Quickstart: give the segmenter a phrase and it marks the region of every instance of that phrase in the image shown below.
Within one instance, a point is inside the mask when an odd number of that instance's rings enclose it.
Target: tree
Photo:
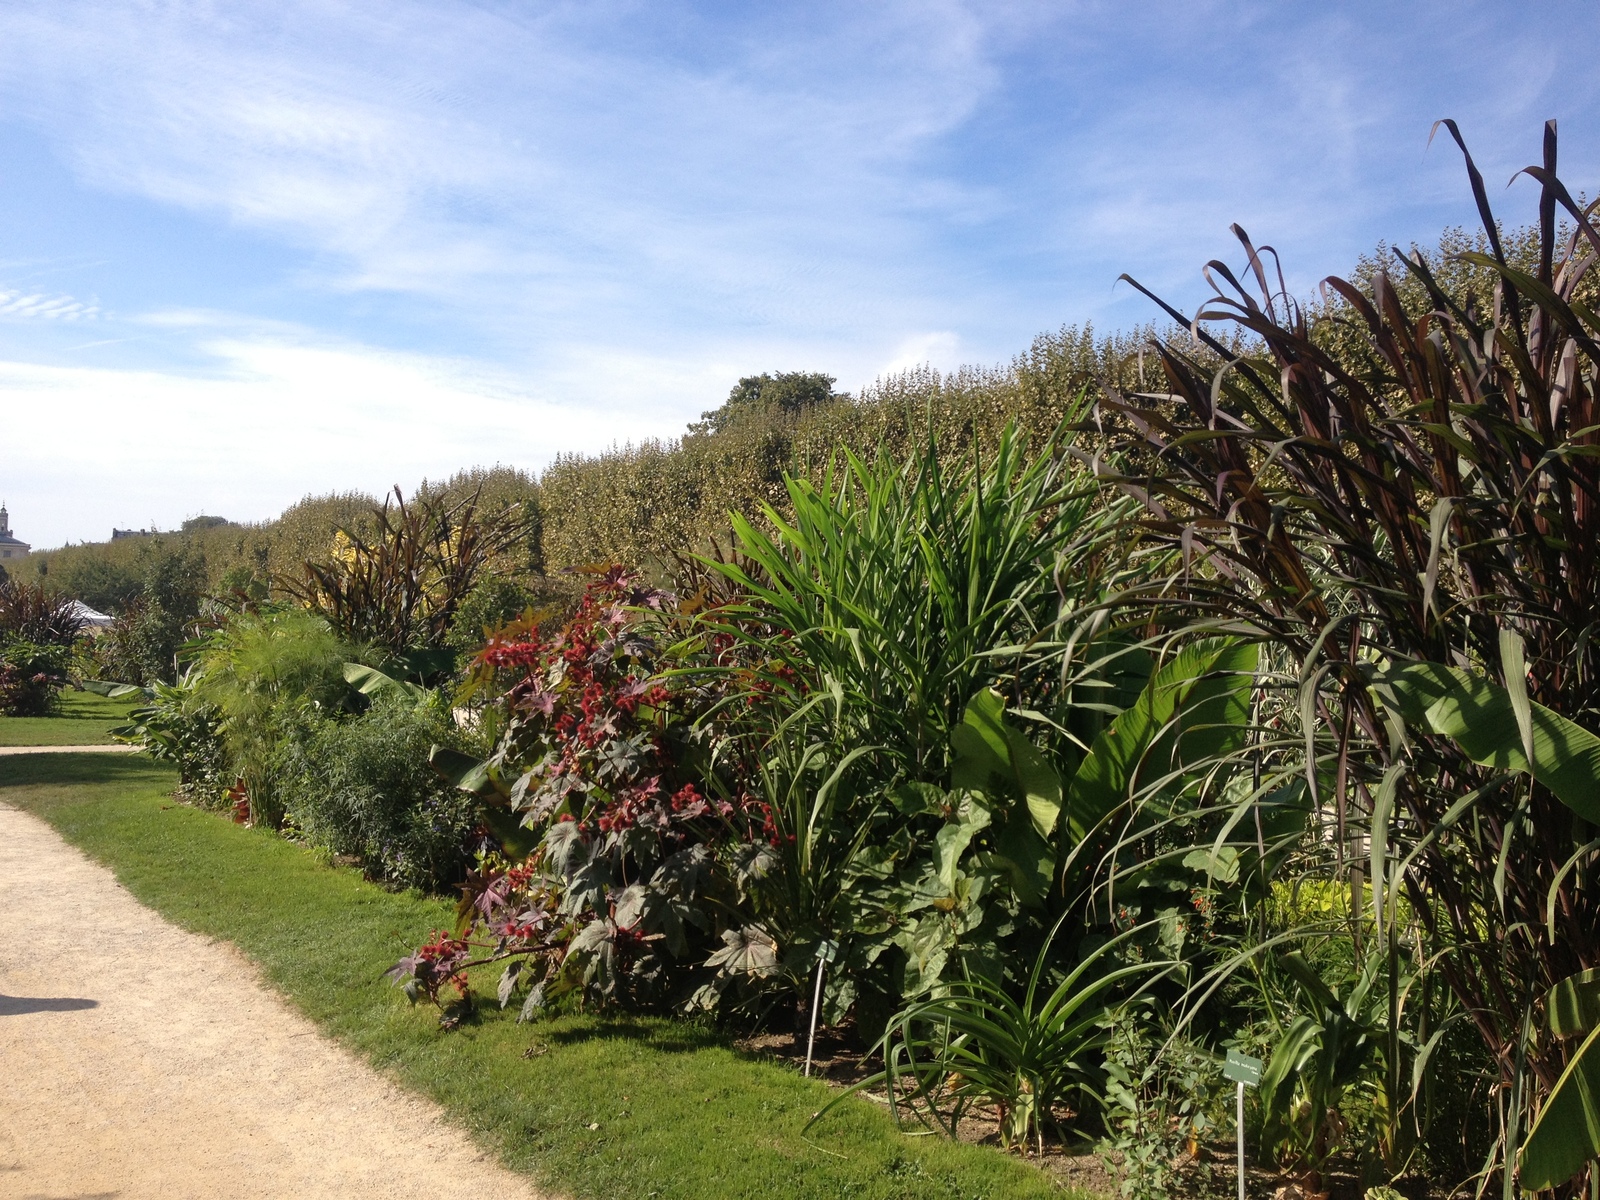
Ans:
[[[688,431],[693,435],[719,433],[750,420],[793,415],[837,397],[832,388],[836,377],[815,372],[780,372],[775,375],[768,373],[741,378],[730,392],[728,399],[720,408],[702,413],[702,420],[691,424]]]

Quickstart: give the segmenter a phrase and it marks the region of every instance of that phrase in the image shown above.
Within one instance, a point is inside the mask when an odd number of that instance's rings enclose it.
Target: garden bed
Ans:
[[[990,1149],[897,1134],[886,1112],[866,1101],[845,1105],[807,1134],[804,1124],[830,1096],[826,1084],[802,1079],[788,1066],[757,1060],[710,1029],[664,1020],[576,1015],[523,1026],[489,1004],[449,1035],[440,1033],[432,1010],[408,1007],[382,974],[403,952],[454,917],[450,903],[410,893],[390,893],[264,830],[245,828],[170,800],[173,773],[143,758],[71,755],[14,758],[0,765],[0,800],[36,814],[113,871],[140,900],[181,926],[230,941],[261,966],[264,977],[324,1030],[407,1086],[433,1098],[505,1162],[572,1196],[973,1197],[1001,1198],[1061,1195],[1060,1186],[1031,1167]]]

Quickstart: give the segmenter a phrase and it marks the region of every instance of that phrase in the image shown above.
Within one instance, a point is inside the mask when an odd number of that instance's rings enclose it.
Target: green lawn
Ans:
[[[1061,1196],[1063,1192],[1034,1169],[993,1150],[898,1134],[884,1111],[864,1100],[844,1106],[805,1137],[802,1126],[830,1095],[827,1088],[780,1066],[744,1058],[710,1031],[660,1020],[573,1016],[521,1027],[495,1009],[452,1033],[440,1033],[432,1009],[409,1007],[381,973],[432,929],[449,925],[453,906],[436,899],[389,893],[276,837],[170,801],[173,773],[141,756],[63,755],[0,758],[0,800],[35,813],[112,870],[137,897],[181,926],[229,940],[262,965],[266,977],[326,1031],[418,1091],[431,1095],[511,1165],[574,1197],[681,1197],[950,1198],[960,1200]]]
[[[0,746],[41,746],[106,744],[112,741],[108,731],[112,728],[126,723],[128,711],[138,702],[137,698],[113,700],[88,692],[79,692],[68,689],[61,694],[60,715],[48,717],[0,717]]]

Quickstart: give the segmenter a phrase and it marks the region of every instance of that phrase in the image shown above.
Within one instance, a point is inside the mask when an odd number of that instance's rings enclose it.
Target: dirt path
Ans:
[[[321,1035],[260,982],[251,964],[229,946],[180,930],[139,904],[105,869],[93,863],[36,818],[0,804],[0,1196],[22,1200],[285,1198],[390,1198],[538,1200],[526,1181],[491,1162],[431,1104],[410,1096]]]
[[[47,754],[74,753],[136,753],[140,748],[134,745],[116,744],[92,744],[85,745],[0,746],[0,755]]]

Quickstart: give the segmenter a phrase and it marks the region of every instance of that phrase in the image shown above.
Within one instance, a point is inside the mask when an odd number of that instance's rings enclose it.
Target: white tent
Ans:
[[[71,605],[73,614],[81,620],[86,628],[90,630],[100,630],[111,626],[116,619],[111,616],[100,612],[91,608],[80,601],[74,600]]]

